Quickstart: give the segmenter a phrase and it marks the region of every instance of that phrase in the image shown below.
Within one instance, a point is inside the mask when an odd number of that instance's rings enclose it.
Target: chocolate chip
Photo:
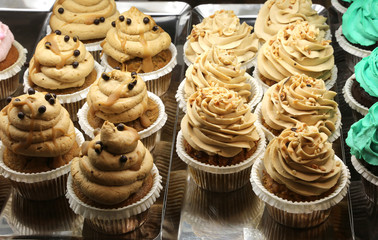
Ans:
[[[292,131],[296,132],[297,130],[297,128],[291,128]]]
[[[114,21],[112,21],[111,25],[114,27],[116,27],[116,22]]]
[[[120,67],[116,66],[118,67],[116,67],[113,69],[120,70]]]
[[[43,105],[38,108],[38,112],[42,114],[45,112],[46,112],[46,106]]]
[[[95,146],[95,151],[98,155],[99,154],[102,152],[102,149],[97,147],[97,149]]]
[[[29,88],[28,90],[28,94],[31,95],[35,94],[35,90],[33,88]]]
[[[101,17],[99,18],[100,22],[105,22],[105,18],[103,17]]]
[[[76,51],[75,49],[73,55],[76,57],[80,55],[80,51],[76,49]]]
[[[18,98],[17,98],[13,101],[18,102],[22,101]]]
[[[97,25],[101,22],[100,21],[99,19],[95,19],[94,22],[95,25]]]
[[[63,8],[59,8],[58,11],[61,15],[62,14],[64,13],[64,9]]]
[[[125,155],[121,155],[120,159],[119,159],[121,163],[126,163],[128,159],[127,158]]]
[[[153,31],[157,31],[158,30],[158,26],[154,26],[152,29]]]
[[[56,30],[55,32],[57,35],[61,35],[61,31],[60,30]]]
[[[122,23],[125,19],[126,18],[122,15],[121,16],[120,14],[119,19]]]
[[[96,141],[95,144],[94,148],[96,153],[99,154],[102,152],[103,148],[104,147],[102,142],[100,141]]]
[[[9,95],[6,99],[6,102],[9,103],[12,101],[12,97],[10,96]]]
[[[18,112],[18,118],[23,119],[24,119],[25,115],[23,112]]]
[[[131,90],[133,89],[135,85],[131,82],[131,83],[128,84],[128,89]]]
[[[70,38],[67,34],[64,38],[64,41],[67,42],[68,42]]]
[[[119,131],[123,131],[125,129],[125,125],[121,123],[117,125],[117,130]]]
[[[50,48],[52,44],[50,42],[46,42],[45,45],[46,48],[49,49],[50,49]]]
[[[51,98],[47,101],[52,105],[54,105],[56,101],[55,100],[54,98]]]
[[[129,18],[127,18],[126,22],[129,26],[132,22],[133,21]]]
[[[76,42],[77,42],[77,37],[73,37],[73,41]]]
[[[148,24],[150,20],[148,17],[144,17],[143,22],[146,24]]]
[[[312,85],[310,84],[306,84],[307,87],[312,87]]]
[[[80,64],[76,61],[75,60],[72,64],[73,68],[77,68],[79,65]]]
[[[105,73],[104,74],[103,72],[101,77],[106,81],[107,81],[111,78]]]
[[[131,77],[134,78],[138,75],[137,74],[134,70],[134,72],[131,72]]]
[[[45,100],[48,101],[52,98],[52,95],[49,93],[48,92],[45,96]]]
[[[50,94],[52,95],[52,97],[56,99],[57,97],[58,96],[54,93]]]

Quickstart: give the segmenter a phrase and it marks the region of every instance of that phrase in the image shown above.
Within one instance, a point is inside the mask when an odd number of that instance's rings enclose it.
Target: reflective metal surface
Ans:
[[[0,11],[16,11],[35,12],[46,12],[50,11],[55,1],[56,0],[1,0],[0,5]]]

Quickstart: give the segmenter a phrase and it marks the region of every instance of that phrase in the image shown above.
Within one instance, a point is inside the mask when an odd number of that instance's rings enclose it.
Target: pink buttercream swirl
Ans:
[[[14,39],[14,37],[8,26],[4,24],[0,21],[0,62],[5,60],[6,56],[7,56],[10,49],[13,43]]]

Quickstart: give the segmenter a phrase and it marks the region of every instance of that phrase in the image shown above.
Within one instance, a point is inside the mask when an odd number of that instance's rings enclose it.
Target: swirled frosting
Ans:
[[[71,172],[74,183],[84,195],[96,202],[107,205],[112,205],[120,203],[128,199],[130,195],[137,192],[142,186],[146,178],[150,173],[153,166],[153,159],[151,154],[139,139],[139,135],[135,129],[122,125],[122,128],[113,126],[115,125],[106,121],[102,127],[100,132],[88,145],[88,147],[81,158],[74,158],[71,167]]]
[[[30,62],[29,71],[29,80],[34,84],[40,87],[53,90],[56,89],[65,89],[73,87],[80,87],[84,84],[86,77],[94,70],[94,61],[93,57],[86,49],[83,43],[75,38],[73,38],[59,34],[53,33],[43,38],[38,44],[33,57]]]
[[[203,19],[201,23],[194,25],[190,35],[188,37],[188,45],[184,52],[190,62],[195,62],[196,57],[209,49],[214,45],[222,49],[233,50],[237,57],[239,63],[246,62],[254,58],[258,49],[258,40],[255,34],[251,33],[253,27],[244,22],[240,25],[240,19],[236,16],[232,10],[227,11],[221,10],[216,12],[212,15]]]
[[[378,48],[377,48],[373,50],[373,51],[370,55],[364,58],[359,62],[356,64],[355,69],[355,73],[356,81],[359,82],[360,86],[370,95],[378,98]]]
[[[121,63],[138,57],[143,59],[143,63],[142,68],[144,72],[151,72],[153,69],[151,57],[155,56],[162,51],[169,48],[171,41],[169,34],[156,24],[152,17],[145,14],[140,11],[135,7],[131,7],[129,10],[121,14],[120,18],[116,20],[115,27],[110,29],[101,45],[105,53]]]
[[[365,46],[370,46],[376,44],[378,40],[378,30],[377,26],[378,18],[377,11],[378,13],[378,5],[376,0],[359,0],[353,2],[348,8],[346,12],[343,14],[342,21],[342,30],[343,34],[349,42],[360,45]]]
[[[186,72],[186,79],[184,91],[185,91],[185,98],[189,97],[199,88],[214,86],[218,86],[233,90],[241,96],[244,102],[248,102],[251,92],[251,86],[247,81],[245,70],[240,68],[241,64],[238,63],[236,55],[231,51],[218,48],[214,46],[199,56],[193,64],[189,66]]]
[[[270,80],[278,82],[287,77],[296,74],[305,74],[311,77],[327,80],[331,77],[331,71],[334,66],[333,48],[329,40],[324,40],[320,34],[319,28],[306,22],[299,21],[290,24],[280,30],[277,35],[264,44],[260,50],[257,60],[257,66],[259,71],[262,76]]]
[[[0,20],[0,62],[4,60],[8,54],[9,51],[14,41],[14,36],[7,25],[3,24]]]
[[[346,140],[347,145],[351,148],[351,154],[355,156],[358,159],[363,160],[372,165],[378,166],[378,151],[377,147],[378,143],[378,103],[375,103],[369,110],[368,114],[357,122],[352,125],[348,133]]]
[[[53,7],[50,19],[50,26],[53,32],[59,29],[64,35],[68,35],[72,37],[76,36],[80,38],[80,40],[92,40],[105,38],[106,34],[111,27],[111,23],[116,20],[119,14],[114,0],[87,0],[83,1],[71,0],[57,0]]]
[[[263,160],[266,171],[276,182],[283,184],[292,191],[303,196],[318,196],[335,186],[341,174],[341,163],[335,161],[335,157],[331,142],[327,142],[328,137],[325,133],[320,133],[316,127],[299,124],[296,128],[284,130],[280,135],[272,140],[268,145]]]
[[[285,79],[269,88],[263,97],[261,110],[264,121],[269,127],[280,131],[285,129],[294,127],[300,122],[305,123],[311,126],[316,126],[320,132],[326,133],[329,137],[335,130],[335,124],[339,117],[337,114],[337,110],[338,104],[333,100],[337,92],[329,91],[325,88],[324,80],[316,79],[303,75],[296,75]]]
[[[320,29],[320,33],[323,38],[325,35],[325,31],[329,29],[329,26],[325,24],[326,18],[318,14],[312,7],[312,0],[267,0],[264,4],[260,10],[256,20],[255,27],[255,32],[258,37],[265,42],[269,41],[269,39],[276,35],[281,28],[291,23],[295,22],[299,20],[306,21]]]
[[[1,140],[6,147],[13,152],[22,155],[36,157],[55,157],[60,156],[68,152],[76,141],[74,126],[66,109],[62,107],[60,103],[56,100],[54,96],[48,93],[37,92],[31,95],[25,94],[12,99],[10,103],[0,112],[0,134]]]
[[[87,98],[87,103],[97,117],[115,123],[128,122],[138,119],[146,111],[148,100],[147,90],[145,82],[136,73],[135,75],[128,72],[124,72],[117,70],[113,70],[113,71],[102,75],[102,77],[97,80],[91,85]]]
[[[250,149],[254,147],[259,139],[259,136],[254,123],[257,117],[251,111],[247,104],[243,103],[241,97],[235,92],[222,87],[208,87],[199,89],[188,99],[187,108],[187,112],[181,122],[181,127],[184,138],[192,147],[198,151],[203,151],[210,155],[218,155],[226,157],[232,157],[236,155],[244,149]]]

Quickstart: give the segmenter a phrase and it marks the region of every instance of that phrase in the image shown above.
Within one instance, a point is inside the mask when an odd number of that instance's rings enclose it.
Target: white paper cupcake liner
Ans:
[[[251,85],[251,94],[252,98],[248,103],[249,106],[251,110],[253,110],[257,104],[261,101],[263,94],[262,88],[261,87],[253,77],[246,73],[247,78],[247,82]],[[180,84],[175,95],[176,100],[178,103],[179,108],[184,112],[186,113],[186,109],[187,101],[185,97],[185,91],[184,91],[186,79],[185,77],[184,79]]]
[[[376,176],[372,173],[364,166],[360,163],[354,155],[351,156],[351,161],[353,166],[358,173],[364,178],[372,184],[376,186],[378,189],[378,176]]]
[[[347,8],[341,5],[338,1],[339,0],[331,0],[331,3],[334,8],[339,12],[342,14],[344,14],[347,10]]]
[[[285,211],[286,213],[299,214],[310,214],[317,211],[322,211],[330,209],[333,206],[337,204],[346,196],[350,182],[350,173],[348,169],[342,161],[335,154],[335,160],[341,164],[341,173],[340,178],[337,184],[335,191],[328,196],[318,200],[305,202],[295,202],[283,199],[271,193],[263,186],[262,180],[262,172],[264,168],[263,161],[259,158],[252,167],[251,178],[250,180],[252,185],[253,190],[260,199],[261,199],[267,204],[279,210]]]
[[[259,125],[255,125],[260,137],[256,151],[249,158],[238,164],[230,166],[223,166],[221,167],[203,163],[192,158],[186,153],[184,145],[184,138],[181,131],[178,133],[176,145],[176,151],[181,160],[187,164],[188,164],[190,174],[197,185],[207,190],[219,192],[228,192],[233,191],[242,187],[248,182],[248,175],[250,172],[250,168],[255,161],[264,151],[266,143],[264,134]]]
[[[149,209],[160,195],[162,187],[161,183],[162,179],[157,168],[154,163],[151,172],[153,176],[153,185],[150,191],[141,199],[135,203],[121,208],[105,209],[98,208],[87,204],[80,200],[76,195],[73,188],[73,180],[71,174],[69,175],[67,183],[67,191],[66,196],[68,199],[71,208],[75,213],[80,215],[92,221],[100,221],[104,223],[108,222],[112,220],[119,220],[126,219],[139,214]]]
[[[256,122],[260,125],[261,125],[262,129],[265,134],[266,139],[269,141],[276,137],[270,130],[263,125],[263,122],[261,109],[262,103],[259,103],[256,107],[254,114],[258,115],[257,116],[257,118]],[[335,125],[335,132],[330,135],[328,139],[329,142],[333,142],[340,137],[340,132],[342,124],[341,119],[341,113],[338,107],[337,112],[337,114],[339,117],[336,122]]]
[[[335,34],[337,42],[338,42],[341,48],[350,54],[360,58],[362,58],[366,57],[370,55],[372,51],[361,49],[349,43],[346,38],[342,35],[342,26],[340,26],[338,30],[336,30]]]
[[[353,96],[351,91],[353,83],[354,80],[355,82],[355,74],[352,75],[352,76],[348,78],[342,90],[343,94],[345,100],[352,109],[355,110],[364,116],[366,116],[368,112],[369,109],[363,105],[358,102]]]
[[[0,81],[2,81],[15,75],[19,72],[20,72],[22,67],[24,64],[26,60],[27,49],[26,49],[19,43],[15,40],[13,43],[13,44],[16,48],[17,49],[19,54],[18,58],[14,64],[6,69],[0,71]]]
[[[159,115],[156,121],[152,125],[147,128],[143,130],[138,132],[140,138],[143,143],[149,150],[153,148],[156,144],[156,140],[155,140],[158,135],[158,131],[164,126],[166,122],[168,117],[165,111],[165,107],[162,101],[159,97],[152,93],[148,91],[148,97],[154,101],[158,105],[159,111]],[[86,102],[81,109],[77,113],[79,121],[78,121],[81,128],[85,133],[87,135],[92,139],[94,138],[94,128],[88,123],[87,116],[89,110],[89,106]]]
[[[327,90],[329,90],[333,87],[336,82],[337,78],[338,70],[336,65],[334,65],[334,66],[331,70],[331,78],[325,81],[325,85]],[[268,86],[265,82],[261,80],[259,71],[256,63],[256,66],[253,72],[253,76],[261,86],[264,93],[267,91],[270,86]]]
[[[12,184],[22,196],[29,199],[38,200],[54,199],[55,198],[64,195],[66,188],[65,186],[66,182],[67,176],[70,170],[70,163],[55,169],[49,171],[37,173],[24,173],[16,171],[10,168],[4,163],[3,158],[3,152],[5,148],[0,141],[0,172],[4,177],[9,179],[12,183]],[[79,146],[84,142],[84,138],[82,134],[79,130],[75,128],[76,137],[76,141]]]

